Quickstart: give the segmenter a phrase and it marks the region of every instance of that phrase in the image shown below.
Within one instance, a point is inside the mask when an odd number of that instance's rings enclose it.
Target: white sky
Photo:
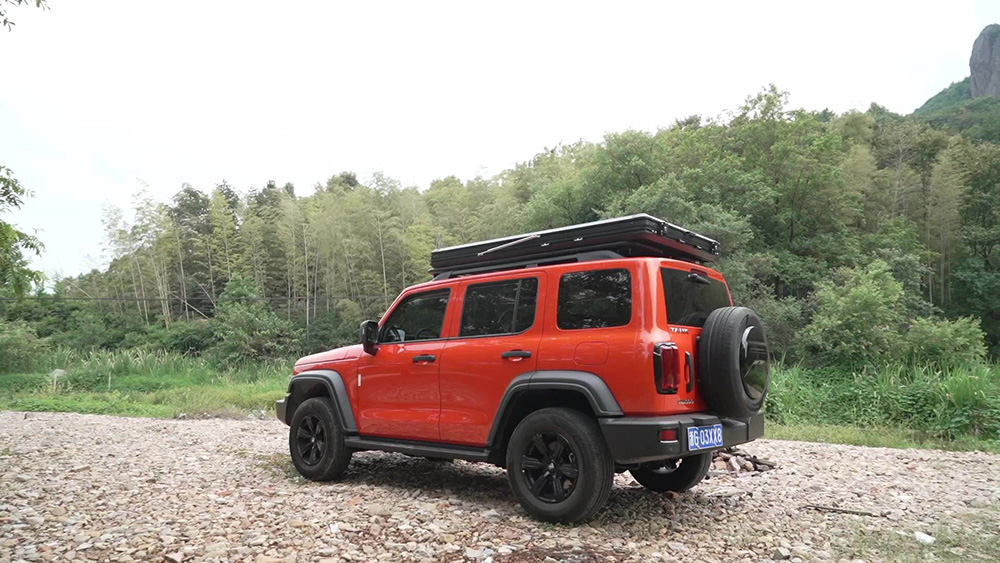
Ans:
[[[652,131],[693,113],[714,116],[733,108],[771,81],[791,92],[792,105],[812,109],[864,109],[873,101],[907,114],[947,85],[967,76],[972,43],[983,27],[1000,20],[1000,2],[750,2],[703,2],[687,7],[673,3],[411,2],[91,1],[49,0],[49,12],[27,7],[10,9],[15,31],[0,30],[0,158],[34,194],[23,209],[3,218],[38,234],[48,249],[35,264],[49,274],[72,275],[103,263],[101,216],[104,203],[127,207],[142,179],[156,199],[167,200],[185,181],[205,191],[224,178],[241,191],[273,181],[295,183],[299,195],[344,169],[366,178],[375,170],[424,189],[432,179],[454,174],[464,179],[497,172],[561,142],[599,141],[603,134],[632,128]]]

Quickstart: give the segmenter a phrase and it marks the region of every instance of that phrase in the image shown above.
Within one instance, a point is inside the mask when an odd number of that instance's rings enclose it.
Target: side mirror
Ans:
[[[364,352],[370,355],[376,355],[378,348],[377,344],[378,330],[378,325],[377,321],[371,320],[366,320],[360,324],[361,332],[361,342],[363,346]]]

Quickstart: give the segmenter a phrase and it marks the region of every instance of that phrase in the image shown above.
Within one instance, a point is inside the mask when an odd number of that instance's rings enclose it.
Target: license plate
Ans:
[[[716,448],[724,446],[722,423],[708,426],[690,427],[687,430],[688,451]]]

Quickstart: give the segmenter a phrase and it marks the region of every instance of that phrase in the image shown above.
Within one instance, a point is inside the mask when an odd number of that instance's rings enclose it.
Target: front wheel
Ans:
[[[645,488],[661,493],[670,491],[677,492],[687,491],[702,481],[709,471],[712,461],[712,453],[708,452],[676,459],[672,459],[646,463],[642,464],[639,468],[630,470],[631,476]]]
[[[600,430],[595,420],[576,410],[565,408],[546,408],[534,412],[525,417],[514,430],[507,448],[506,464],[509,481],[515,496],[529,514],[544,521],[572,523],[589,519],[605,504],[610,494],[614,473],[614,463]]]
[[[345,446],[343,429],[338,416],[330,400],[318,397],[305,400],[294,412],[290,426],[289,446],[293,464],[299,473],[307,479],[315,481],[329,481],[341,477],[350,462],[352,451]]]

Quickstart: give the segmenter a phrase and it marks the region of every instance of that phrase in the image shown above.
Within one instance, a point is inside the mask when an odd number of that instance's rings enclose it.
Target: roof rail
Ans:
[[[514,262],[507,262],[491,265],[445,271],[436,274],[432,281],[444,280],[467,275],[487,273],[499,271],[528,268],[551,265],[623,258],[621,254],[608,250],[599,250],[572,254],[560,255],[544,258],[536,258]]]
[[[597,258],[650,256],[680,259],[698,263],[715,261],[719,253],[719,244],[714,240],[647,214],[639,214],[576,225],[433,250],[431,257],[431,272],[436,278],[507,269],[528,267],[532,264],[538,265],[574,261],[590,253],[607,251],[613,254]]]

